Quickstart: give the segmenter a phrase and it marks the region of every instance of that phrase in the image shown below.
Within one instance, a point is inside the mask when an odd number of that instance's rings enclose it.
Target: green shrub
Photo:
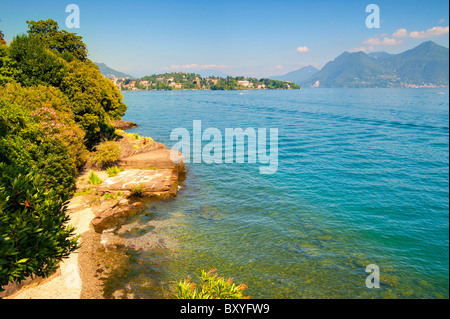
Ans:
[[[123,171],[123,168],[119,168],[118,166],[115,166],[107,168],[107,172],[110,178],[111,177],[115,176],[119,173]]]
[[[132,196],[142,197],[144,195],[145,191],[145,185],[141,183],[132,188],[131,193]]]
[[[89,183],[92,185],[97,185],[103,182],[102,181],[97,175],[96,175],[94,171],[91,171],[89,175]]]
[[[108,166],[112,165],[118,161],[121,155],[122,151],[121,147],[119,143],[114,141],[106,141],[99,144],[96,148],[96,152],[93,157],[93,163],[100,168],[104,168]]]
[[[250,297],[244,296],[243,291],[248,287],[243,284],[237,285],[233,283],[233,279],[229,277],[226,281],[223,277],[217,277],[217,274],[212,274],[217,270],[213,268],[209,271],[202,270],[199,278],[201,281],[201,288],[194,282],[192,282],[190,277],[177,283],[175,297],[178,299],[246,299]]]
[[[36,173],[0,163],[0,286],[4,286],[10,282],[19,282],[30,276],[40,276],[47,277],[56,270],[60,261],[79,247],[77,243],[78,237],[74,237],[74,228],[65,224],[70,220],[66,214],[66,198],[58,198],[54,190],[47,187],[45,179]]]
[[[73,190],[77,168],[84,163],[87,152],[83,144],[84,134],[74,121],[72,116],[64,110],[64,98],[54,90],[43,87],[24,88],[19,85],[9,84],[0,90],[0,162],[37,171],[44,177],[48,186],[54,188],[60,196]]]

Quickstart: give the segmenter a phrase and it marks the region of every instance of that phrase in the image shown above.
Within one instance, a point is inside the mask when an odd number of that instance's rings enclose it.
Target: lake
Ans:
[[[110,273],[105,285],[109,290],[126,289],[139,298],[169,298],[175,282],[190,276],[194,278],[203,269],[217,268],[219,276],[234,277],[234,282],[247,284],[246,294],[253,298],[449,298],[449,89],[303,89],[298,90],[201,91],[153,91],[122,92],[128,109],[123,119],[135,122],[140,127],[127,131],[149,137],[170,147],[178,143],[169,136],[175,128],[184,128],[193,134],[193,121],[201,120],[202,129],[215,128],[223,134],[227,128],[276,128],[278,132],[278,165],[275,174],[260,174],[261,163],[187,163],[187,179],[181,184],[177,199],[158,202],[146,200],[147,211],[131,219],[113,235],[121,239],[127,262],[122,270]],[[372,264],[379,266],[380,288],[366,288],[366,267]]]

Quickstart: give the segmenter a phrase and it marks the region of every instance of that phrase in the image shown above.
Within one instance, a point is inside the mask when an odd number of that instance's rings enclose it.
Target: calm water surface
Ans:
[[[171,147],[177,142],[169,139],[172,130],[180,126],[192,131],[193,120],[202,120],[202,128],[217,127],[224,134],[225,128],[279,128],[279,170],[273,175],[259,175],[259,164],[187,164],[188,173],[176,199],[162,202],[147,202],[148,210],[131,220],[113,235],[125,245],[128,266],[106,279],[106,287],[131,291],[138,298],[168,298],[175,281],[197,274],[202,269],[218,268],[219,274],[248,285],[247,293],[253,298],[449,298],[449,89],[304,89],[294,91],[194,91],[124,92],[124,101],[129,106],[125,119],[138,123],[139,127],[129,131],[148,136]],[[381,285],[380,289],[368,289],[364,283],[368,274],[364,270],[371,263],[380,267]]]

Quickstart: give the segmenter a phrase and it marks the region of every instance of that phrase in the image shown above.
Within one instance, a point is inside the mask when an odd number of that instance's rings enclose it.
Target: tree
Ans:
[[[0,45],[6,45],[6,41],[4,39],[4,35],[2,31],[0,29]]]
[[[26,21],[28,25],[29,29],[27,32],[30,37],[36,37],[45,43],[48,48],[59,52],[64,59],[69,62],[75,59],[86,62],[88,54],[86,45],[82,42],[82,37],[64,30],[59,30],[57,22],[51,19],[46,20],[41,20],[37,22],[32,20]]]
[[[0,86],[4,85],[7,83],[15,81],[15,78],[19,77],[20,72],[17,67],[15,61],[11,59],[9,54],[9,50],[5,42],[3,40],[3,44],[0,40]]]
[[[65,65],[64,60],[46,48],[43,42],[38,37],[29,37],[25,35],[21,35],[14,38],[9,47],[9,57],[15,61],[15,67],[20,71],[16,77],[17,81],[26,86],[30,86],[42,84],[59,87],[65,74]]]

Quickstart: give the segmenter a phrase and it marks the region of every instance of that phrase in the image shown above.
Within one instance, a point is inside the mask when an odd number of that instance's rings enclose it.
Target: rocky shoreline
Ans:
[[[48,278],[37,278],[25,281],[22,285],[13,284],[6,287],[3,297],[7,299],[80,299],[123,298],[134,298],[130,292],[119,292],[111,296],[105,296],[101,273],[106,271],[100,267],[98,251],[106,248],[102,245],[102,233],[120,228],[121,224],[129,218],[143,211],[146,207],[141,201],[142,197],[160,200],[176,197],[180,183],[185,179],[185,171],[184,158],[180,152],[174,153],[164,145],[156,142],[149,138],[131,136],[125,133],[119,141],[122,148],[122,154],[116,165],[123,171],[110,178],[106,171],[96,169],[88,162],[77,178],[75,195],[70,200],[67,213],[70,217],[70,224],[75,227],[82,247],[62,262],[57,272]],[[90,185],[88,176],[93,170],[102,181],[99,185]],[[131,124],[127,122],[127,126],[136,127]]]

